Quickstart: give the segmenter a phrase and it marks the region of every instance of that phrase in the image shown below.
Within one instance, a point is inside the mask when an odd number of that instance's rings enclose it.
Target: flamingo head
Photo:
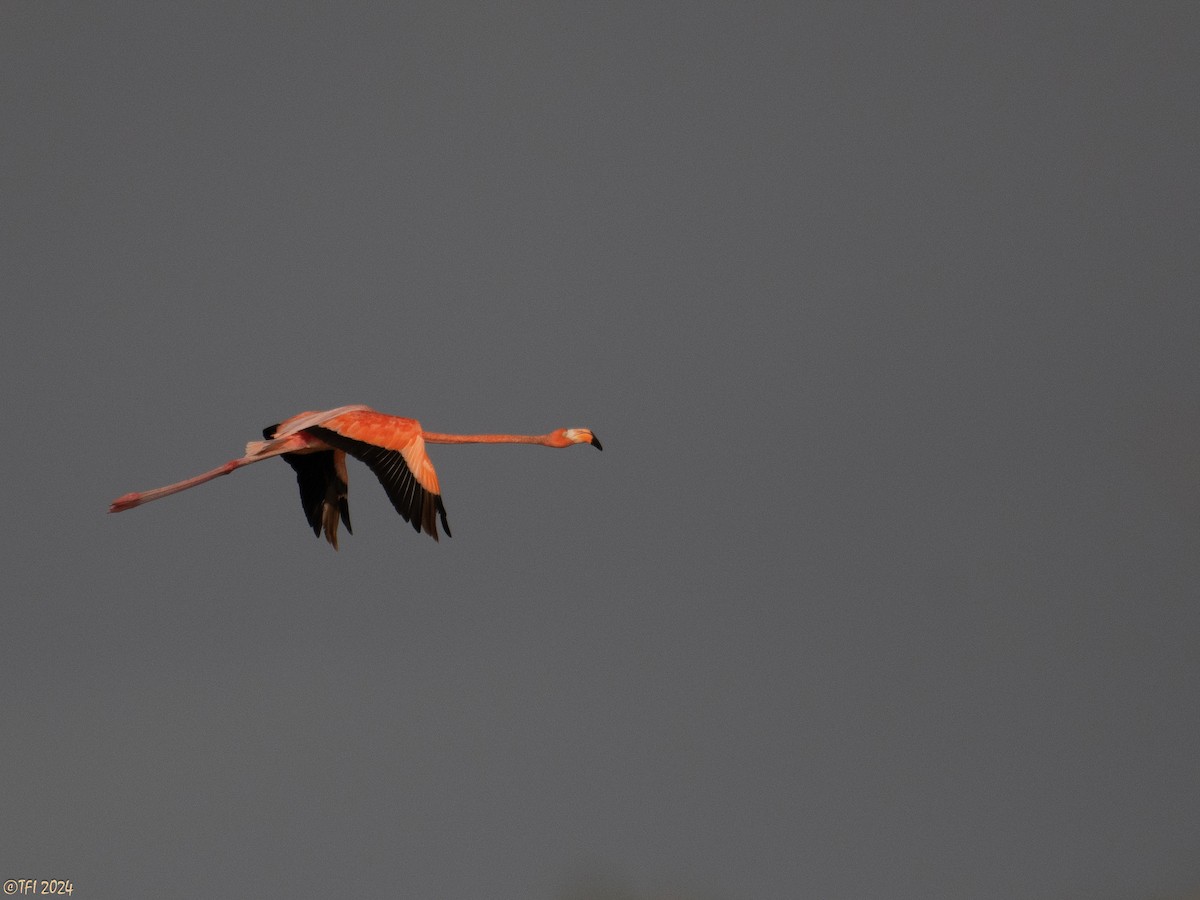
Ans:
[[[562,445],[588,443],[600,450],[604,450],[601,444],[590,429],[574,428],[561,429],[561,435],[564,442]]]

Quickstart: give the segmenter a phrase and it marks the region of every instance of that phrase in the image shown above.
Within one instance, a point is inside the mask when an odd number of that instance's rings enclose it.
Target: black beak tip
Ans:
[[[597,437],[593,434],[592,438],[590,442],[593,446],[602,451],[603,447]]]

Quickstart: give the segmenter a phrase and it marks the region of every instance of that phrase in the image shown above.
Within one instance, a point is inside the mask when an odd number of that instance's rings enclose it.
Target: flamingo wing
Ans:
[[[423,531],[438,541],[437,517],[447,536],[452,536],[432,465],[425,456],[418,426],[401,449],[361,440],[342,432],[358,433],[367,438],[374,429],[363,428],[363,414],[351,414],[356,422],[328,422],[329,427],[315,426],[304,429],[326,444],[365,463],[378,478],[396,511],[419,532]],[[373,413],[378,417],[399,422],[411,422]],[[421,477],[416,476],[409,462],[414,464]]]
[[[353,534],[348,509],[348,481],[345,466],[345,455],[342,451],[330,449],[316,452],[282,454],[282,459],[290,465],[296,473],[303,510],[315,535],[319,537],[323,529],[327,540],[336,550],[338,546],[338,520],[345,524],[348,533]],[[271,440],[281,426],[274,425],[263,429],[264,439]]]

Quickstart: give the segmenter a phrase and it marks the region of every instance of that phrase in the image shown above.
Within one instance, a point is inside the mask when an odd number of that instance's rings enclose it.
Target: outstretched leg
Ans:
[[[302,451],[312,446],[312,440],[301,434],[294,434],[285,439],[266,442],[269,446],[256,453],[250,453],[243,457],[229,461],[210,471],[176,483],[143,492],[133,492],[123,495],[112,502],[109,509],[110,513],[124,511],[146,503],[202,484],[247,465],[287,453]]]

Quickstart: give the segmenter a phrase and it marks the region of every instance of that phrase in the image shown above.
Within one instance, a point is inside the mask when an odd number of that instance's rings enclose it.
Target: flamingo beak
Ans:
[[[590,444],[595,447],[599,450],[603,450],[601,443],[593,433],[591,436]]]

